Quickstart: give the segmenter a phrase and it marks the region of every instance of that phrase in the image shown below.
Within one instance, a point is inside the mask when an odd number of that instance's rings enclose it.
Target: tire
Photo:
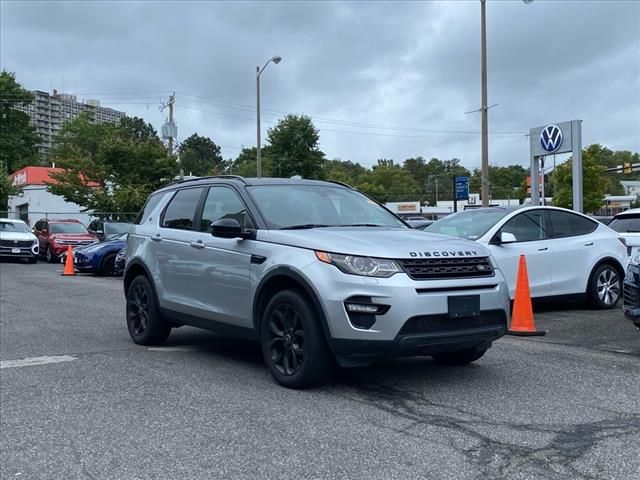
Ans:
[[[102,276],[116,276],[115,267],[115,262],[116,254],[112,253],[106,255],[101,262],[98,274]]]
[[[171,329],[169,322],[164,319],[160,313],[157,303],[154,291],[148,279],[144,275],[139,275],[133,279],[127,291],[126,300],[126,320],[129,333],[134,343],[142,345],[157,345],[161,344],[166,340],[170,333]]]
[[[597,309],[612,309],[617,305],[622,295],[622,278],[618,270],[613,266],[609,264],[603,264],[596,268],[591,275],[588,293],[588,298],[591,305]]]
[[[329,378],[332,362],[332,357],[327,347],[317,313],[307,298],[296,290],[284,290],[275,294],[266,307],[260,325],[260,337],[263,355],[266,364],[275,380],[284,387],[299,389],[323,383]]]
[[[55,263],[57,259],[57,257],[51,246],[52,245],[47,245],[46,251],[45,254],[46,261],[49,263]]]
[[[471,348],[432,356],[437,363],[448,365],[465,365],[473,362],[481,358],[486,352],[488,348],[481,349]]]

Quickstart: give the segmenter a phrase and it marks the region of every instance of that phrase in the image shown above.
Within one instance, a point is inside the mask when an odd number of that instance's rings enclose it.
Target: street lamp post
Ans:
[[[260,76],[267,66],[272,62],[277,65],[283,59],[279,56],[275,55],[266,62],[262,68],[258,65],[256,68],[256,88],[257,110],[257,158],[256,156],[257,164],[257,177],[261,178],[262,174],[261,161],[261,147],[260,124]]]

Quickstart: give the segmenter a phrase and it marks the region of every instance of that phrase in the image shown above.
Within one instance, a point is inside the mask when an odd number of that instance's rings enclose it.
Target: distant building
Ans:
[[[59,168],[54,168],[30,166],[17,171],[12,174],[15,184],[23,185],[20,195],[9,197],[8,204],[9,208],[8,217],[21,219],[32,225],[41,218],[72,218],[78,220],[87,225],[90,219],[90,215],[81,212],[81,207],[74,203],[68,202],[62,197],[48,192],[46,183],[56,183],[49,174],[63,170]]]
[[[32,92],[36,99],[30,104],[16,105],[15,108],[28,114],[32,124],[36,127],[36,131],[43,141],[38,145],[40,153],[46,157],[49,153],[53,139],[61,128],[64,122],[74,119],[83,112],[90,112],[92,119],[96,123],[117,123],[127,115],[123,112],[100,106],[99,100],[87,100],[78,103],[76,96],[72,95],[59,93],[55,89],[52,94],[37,90]]]

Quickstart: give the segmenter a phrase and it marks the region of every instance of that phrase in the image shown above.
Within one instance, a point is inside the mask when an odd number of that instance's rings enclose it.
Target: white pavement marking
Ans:
[[[194,346],[174,346],[172,347],[148,347],[147,349],[148,351],[169,352],[192,352],[203,351],[203,348]]]
[[[52,356],[30,357],[18,360],[6,360],[0,361],[0,369],[34,366],[59,363],[72,361],[78,359],[75,357],[67,355],[63,355],[61,356]]]

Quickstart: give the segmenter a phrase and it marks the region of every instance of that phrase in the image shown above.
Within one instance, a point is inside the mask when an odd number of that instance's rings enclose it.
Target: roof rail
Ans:
[[[236,175],[211,175],[209,176],[205,176],[193,178],[188,179],[176,180],[165,185],[166,186],[202,180],[218,178],[221,179],[236,179],[241,181],[245,184],[249,184],[244,177]]]
[[[326,182],[331,183],[332,183],[346,187],[353,190],[356,190],[356,188],[344,182],[331,180],[325,180]]]

